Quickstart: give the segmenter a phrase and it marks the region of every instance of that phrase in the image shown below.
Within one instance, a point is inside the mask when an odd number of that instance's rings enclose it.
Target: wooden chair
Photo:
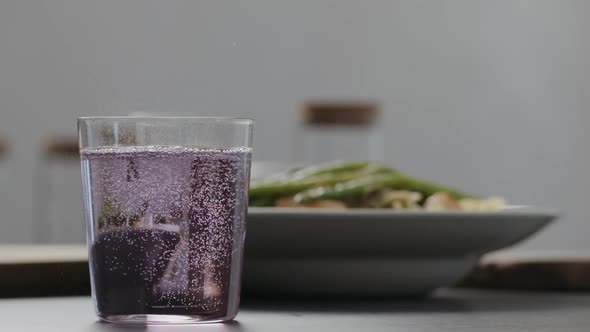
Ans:
[[[82,189],[80,171],[78,142],[76,136],[63,136],[57,135],[47,138],[41,146],[40,154],[37,164],[37,172],[35,208],[35,238],[37,242],[62,243],[84,243],[84,228],[82,204]]]
[[[8,152],[8,146],[6,142],[1,139],[0,140],[0,159],[4,158],[7,154]]]
[[[78,142],[76,137],[62,136],[56,136],[48,139],[43,148],[42,152],[44,157],[48,159],[64,159],[79,158],[79,151]]]
[[[296,162],[313,163],[335,160],[353,159],[383,161],[384,157],[384,148],[382,135],[378,121],[379,109],[378,103],[373,101],[335,100],[311,100],[303,103],[300,113],[300,120],[294,148]]]
[[[304,125],[360,126],[369,126],[375,123],[378,113],[379,107],[376,102],[366,101],[340,101],[318,100],[304,102],[301,111],[301,117]]]

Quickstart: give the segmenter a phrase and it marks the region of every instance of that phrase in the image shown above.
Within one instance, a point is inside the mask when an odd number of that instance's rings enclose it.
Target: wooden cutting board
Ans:
[[[458,285],[466,287],[532,290],[577,291],[590,291],[590,253],[577,251],[536,251],[504,250],[483,256],[479,265]]]
[[[0,297],[44,296],[89,294],[90,290],[86,245],[0,245]],[[590,291],[590,254],[582,252],[562,251],[523,251],[505,250],[483,256],[480,264],[457,286],[476,288],[568,291]]]
[[[46,296],[59,295],[72,295],[89,294],[90,288],[86,246],[80,245],[0,245],[0,297]]]

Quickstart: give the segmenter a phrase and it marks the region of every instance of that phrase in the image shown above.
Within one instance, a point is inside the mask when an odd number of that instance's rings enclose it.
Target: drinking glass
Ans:
[[[232,320],[238,312],[247,208],[253,121],[248,119],[185,117],[86,117],[78,119],[84,195],[84,202],[92,292],[98,317],[102,320],[116,323],[175,324]]]

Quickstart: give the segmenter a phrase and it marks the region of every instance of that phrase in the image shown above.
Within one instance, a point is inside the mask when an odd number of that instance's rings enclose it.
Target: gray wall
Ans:
[[[562,220],[528,245],[543,248],[590,248],[586,235],[590,230],[585,211],[590,178],[586,173],[590,160],[585,144],[589,137],[587,108],[590,104],[590,41],[588,37],[590,5],[585,1],[513,0],[495,1],[389,1],[324,0],[290,1],[262,0],[156,1],[4,0],[0,2],[0,135],[9,138],[13,146],[8,160],[0,163],[0,241],[33,241],[33,221],[42,222],[33,212],[38,152],[43,138],[52,133],[73,134],[75,116],[125,114],[132,110],[186,112],[202,115],[246,116],[256,119],[255,157],[260,160],[290,160],[298,103],[309,97],[377,98],[383,104],[387,160],[401,169],[462,187],[470,191],[505,195],[510,201],[554,207],[565,212]]]

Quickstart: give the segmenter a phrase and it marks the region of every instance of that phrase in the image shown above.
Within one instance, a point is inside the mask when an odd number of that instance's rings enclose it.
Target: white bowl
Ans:
[[[524,239],[542,228],[556,217],[555,212],[529,207],[515,207],[496,212],[481,212],[477,213],[457,212],[398,211],[379,209],[353,209],[345,210],[270,208],[251,208],[248,215],[246,250],[243,287],[246,291],[260,293],[283,293],[288,294],[377,296],[390,295],[424,295],[439,287],[451,285],[459,280],[474,267],[482,254],[506,247]]]

